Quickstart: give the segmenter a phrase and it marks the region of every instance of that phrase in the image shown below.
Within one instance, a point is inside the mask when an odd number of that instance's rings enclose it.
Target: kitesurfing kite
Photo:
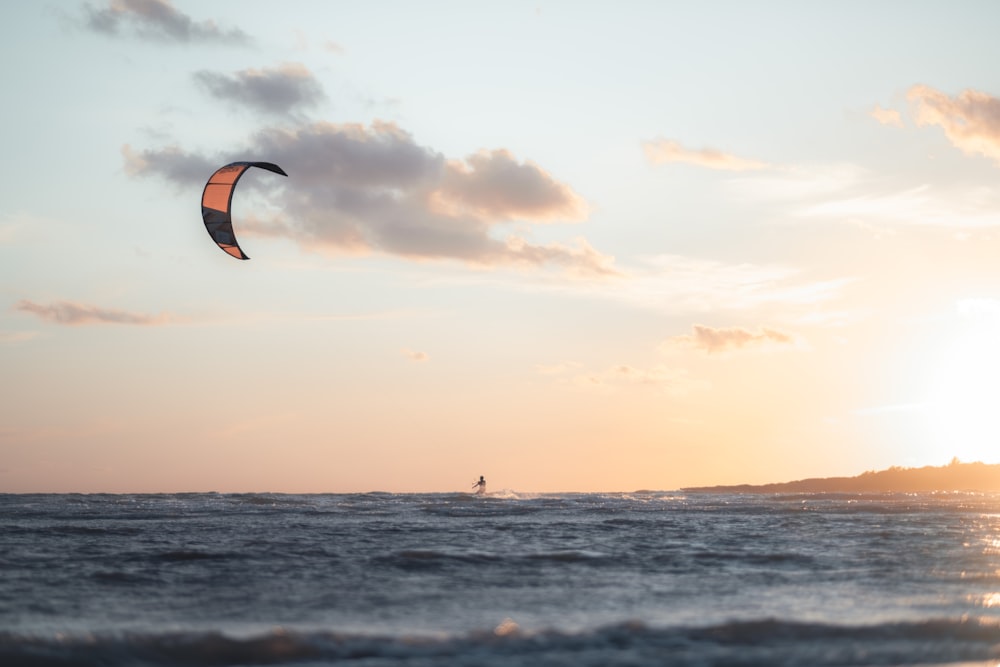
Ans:
[[[284,176],[288,176],[278,165],[267,162],[240,161],[231,163],[218,169],[210,178],[204,188],[202,199],[202,213],[205,226],[213,241],[224,251],[235,258],[243,260],[250,259],[244,253],[236,240],[232,224],[231,211],[232,196],[238,181],[248,168],[255,167],[265,169]]]

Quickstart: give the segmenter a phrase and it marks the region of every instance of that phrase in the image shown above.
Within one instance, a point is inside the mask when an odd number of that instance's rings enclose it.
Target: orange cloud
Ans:
[[[767,163],[755,160],[743,158],[714,149],[706,148],[694,150],[685,148],[676,141],[661,138],[643,142],[642,146],[647,160],[652,164],[656,165],[668,162],[676,162],[692,164],[708,168],[721,170],[740,171],[765,169],[771,166]]]
[[[427,353],[420,351],[415,351],[408,349],[403,349],[402,351],[404,355],[409,359],[414,362],[425,362],[430,359]]]
[[[446,166],[438,201],[445,204],[452,203],[457,210],[466,210],[486,219],[510,218],[531,220],[539,222],[558,220],[574,221],[585,219],[588,212],[587,204],[567,185],[559,182],[538,166],[529,162],[519,163],[508,150],[499,149],[491,151],[481,151],[461,161],[449,161]]]
[[[772,329],[764,328],[758,334],[739,327],[725,328],[716,328],[695,324],[693,328],[693,334],[673,337],[668,342],[677,345],[688,346],[704,350],[709,354],[748,347],[773,343],[784,345],[791,344],[795,341],[792,336]]]
[[[168,319],[165,315],[153,316],[139,313],[135,313],[114,309],[108,309],[86,304],[82,304],[66,301],[59,301],[45,305],[26,300],[21,300],[16,304],[15,309],[35,315],[41,319],[58,324],[74,326],[78,325],[101,324],[154,325],[167,323]]]
[[[977,154],[989,157],[1000,163],[1000,100],[983,92],[967,89],[954,98],[925,85],[918,85],[911,88],[907,97],[916,107],[915,121],[920,126],[939,125],[951,143],[957,148],[968,154]]]
[[[903,127],[902,117],[899,111],[892,109],[883,109],[877,104],[869,115],[883,125],[887,125],[897,127]]]

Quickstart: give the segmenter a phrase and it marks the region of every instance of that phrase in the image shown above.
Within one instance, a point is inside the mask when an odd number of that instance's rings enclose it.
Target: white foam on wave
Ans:
[[[89,634],[78,636],[32,637],[0,632],[0,661],[4,664],[48,664],[69,667],[142,664],[151,667],[177,665],[226,667],[249,664],[293,665],[316,664],[377,664],[387,667],[431,664],[442,667],[474,663],[486,667],[518,667],[571,664],[581,667],[595,667],[609,664],[698,666],[706,664],[739,664],[748,667],[807,664],[819,667],[849,664],[861,667],[891,664],[938,664],[952,667],[995,664],[1000,630],[995,624],[971,618],[912,623],[889,623],[871,626],[840,626],[765,619],[699,627],[650,627],[639,620],[575,632],[548,630],[525,632],[515,620],[506,618],[490,630],[451,635],[356,634],[333,631],[299,631],[283,627],[253,635],[236,636],[220,631],[155,633],[105,636]]]

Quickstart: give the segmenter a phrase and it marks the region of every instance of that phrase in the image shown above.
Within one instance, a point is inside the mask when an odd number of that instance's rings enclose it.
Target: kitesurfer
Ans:
[[[480,476],[479,481],[472,486],[477,489],[476,494],[478,495],[482,495],[486,493],[486,481],[483,476]]]

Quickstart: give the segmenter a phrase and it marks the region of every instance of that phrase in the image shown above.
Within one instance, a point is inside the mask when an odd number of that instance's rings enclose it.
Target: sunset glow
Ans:
[[[941,350],[931,376],[932,384],[926,409],[930,418],[932,435],[939,442],[942,452],[949,452],[964,461],[997,462],[1000,458],[1000,413],[997,400],[1000,395],[1000,322],[996,320],[996,312],[979,313],[978,318],[988,320],[971,323]]]
[[[995,33],[1000,7],[985,3],[690,3],[346,3],[114,2],[9,2],[0,6],[5,61],[4,138],[10,159],[0,173],[0,491],[450,491],[485,475],[494,491],[610,491],[778,481],[962,461],[1000,462],[1000,46]],[[232,211],[234,233],[252,261],[235,261],[211,242],[200,215],[200,195],[214,169],[237,160],[275,162],[289,178],[251,168],[240,180]]]

